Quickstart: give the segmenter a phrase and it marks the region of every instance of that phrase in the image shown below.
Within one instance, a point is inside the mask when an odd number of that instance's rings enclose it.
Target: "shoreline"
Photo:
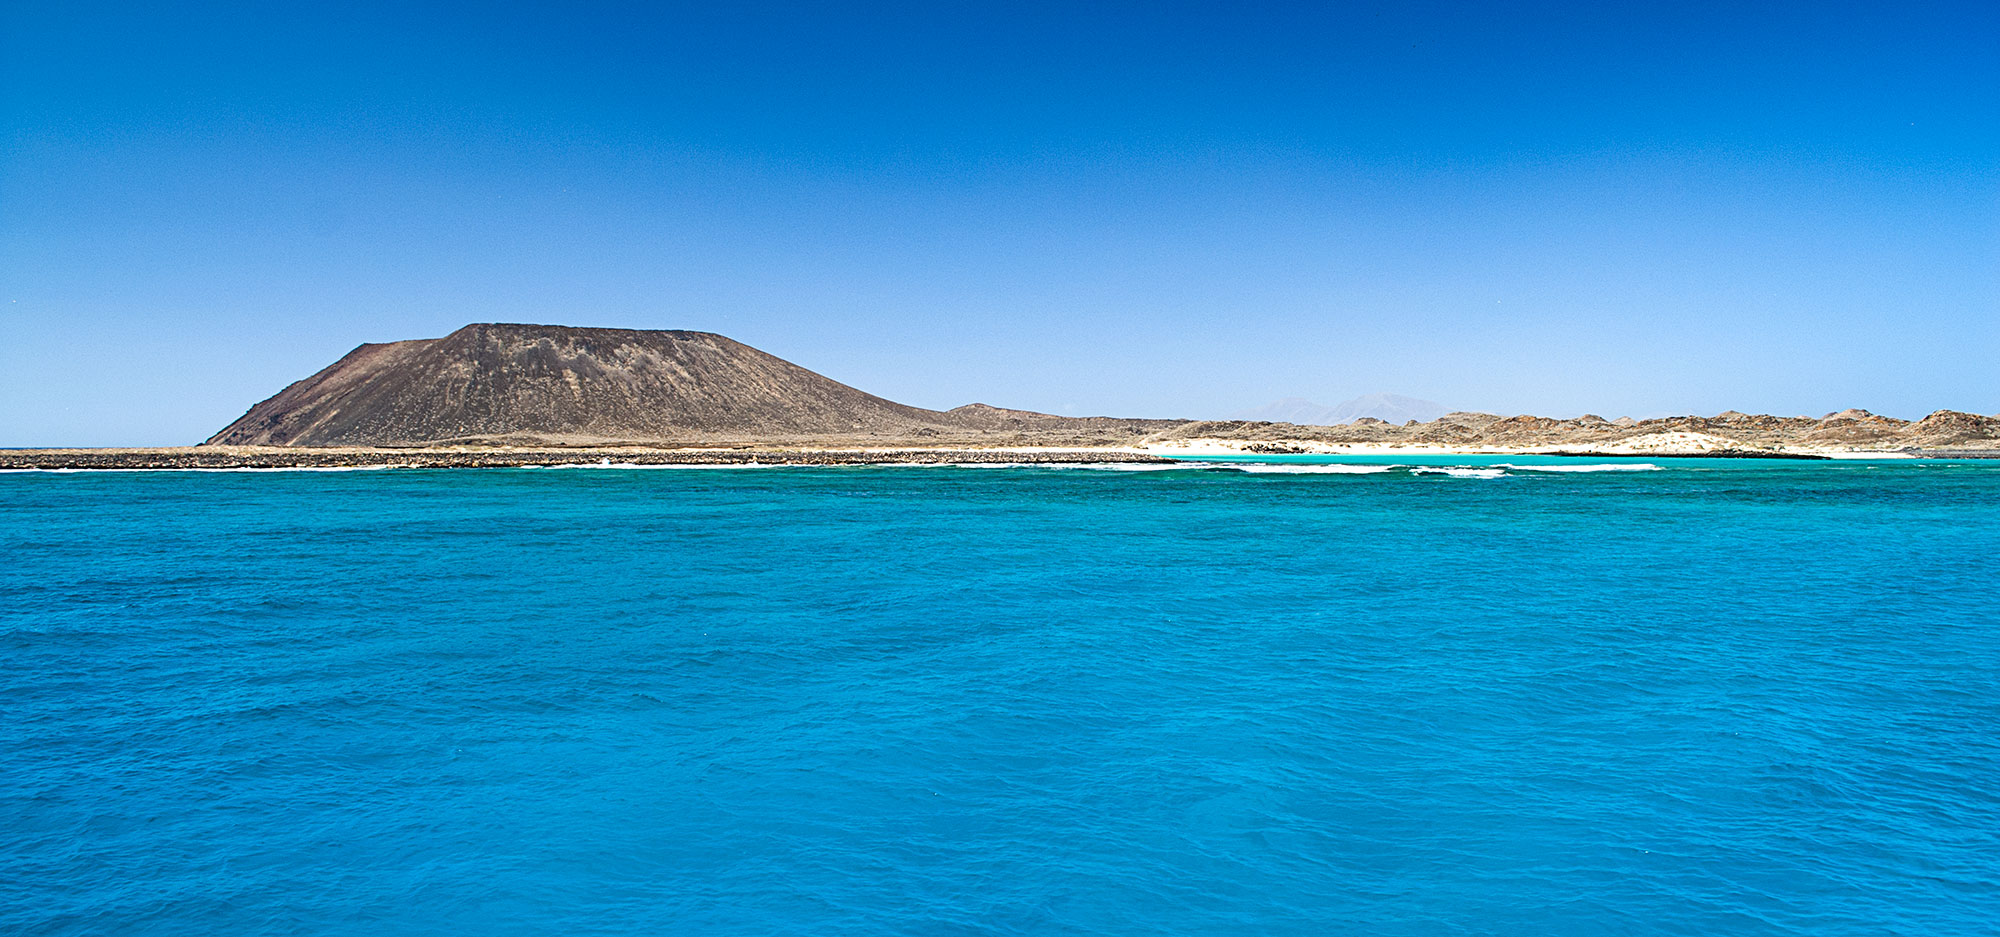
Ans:
[[[1170,463],[1174,460],[1127,448],[910,449],[840,448],[751,449],[743,448],[477,448],[417,449],[250,447],[187,447],[78,449],[0,449],[0,470],[186,470],[392,468],[503,468],[606,465],[685,465],[689,466],[921,464],[978,463]]]
[[[1208,445],[1124,447],[772,447],[614,447],[542,448],[464,447],[404,449],[205,446],[138,448],[0,449],[0,470],[192,470],[399,468],[500,468],[608,465],[652,466],[964,464],[1074,464],[1097,463],[1168,464],[1217,457],[1238,461],[1259,456],[1306,456],[1371,458],[1464,456],[1481,458],[1533,456],[1611,459],[1690,458],[1825,460],[1946,458],[1951,459],[1997,459],[2000,450],[1836,450],[1715,449],[1691,451],[1625,451],[1547,446],[1493,447],[1426,445],[1386,445],[1304,446],[1214,441]]]

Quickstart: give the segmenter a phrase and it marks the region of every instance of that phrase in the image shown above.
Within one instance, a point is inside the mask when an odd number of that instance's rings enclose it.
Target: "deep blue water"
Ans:
[[[1010,468],[892,468],[0,474],[0,934],[1245,934],[2000,934],[2000,464],[1659,462],[1661,471],[1318,474]]]

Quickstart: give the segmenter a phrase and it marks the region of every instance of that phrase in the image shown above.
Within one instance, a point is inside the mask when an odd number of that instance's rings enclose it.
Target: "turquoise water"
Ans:
[[[2000,909],[2000,463],[1653,462],[1657,470],[1221,469],[884,468],[3,474],[0,493],[0,934],[1389,934],[1993,934]]]

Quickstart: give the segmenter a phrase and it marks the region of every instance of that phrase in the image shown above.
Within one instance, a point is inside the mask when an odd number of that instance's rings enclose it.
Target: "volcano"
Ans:
[[[206,445],[411,447],[457,445],[548,446],[642,445],[825,440],[972,441],[1053,440],[1104,443],[1179,425],[1179,421],[1072,418],[973,404],[946,412],[896,404],[721,335],[695,331],[642,330],[511,324],[473,324],[441,338],[361,345],[325,369],[280,391],[207,440]]]

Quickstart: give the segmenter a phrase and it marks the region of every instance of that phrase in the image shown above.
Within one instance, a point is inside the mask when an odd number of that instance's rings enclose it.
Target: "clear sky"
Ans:
[[[876,394],[940,409],[972,401],[1082,415],[1213,416],[1293,395],[1329,402],[1380,390],[1503,413],[1646,415],[1731,409],[1814,415],[1853,405],[1910,418],[1940,407],[2000,413],[2000,4],[1222,3],[600,4],[112,4],[4,2],[0,18],[0,445],[191,443],[362,342],[439,336],[472,321],[716,330]]]

